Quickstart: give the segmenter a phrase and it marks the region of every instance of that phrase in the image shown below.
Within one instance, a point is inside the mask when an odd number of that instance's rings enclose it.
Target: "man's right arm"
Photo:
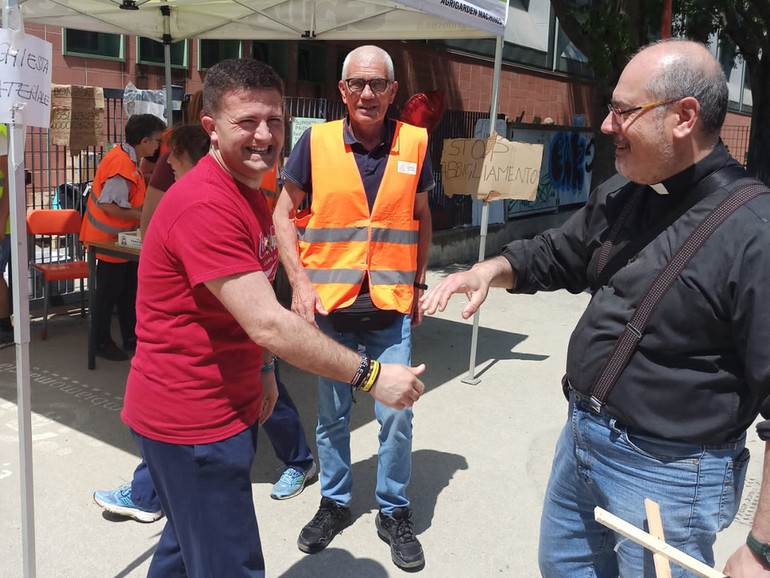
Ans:
[[[352,381],[361,361],[361,356],[356,352],[338,344],[298,316],[282,307],[276,299],[269,281],[262,271],[219,278],[204,283],[214,296],[224,305],[254,342],[267,348],[283,360],[297,367],[318,375],[344,382]],[[396,409],[412,406],[419,398],[425,387],[418,377],[425,369],[424,364],[416,368],[395,364],[382,364],[380,374],[375,385],[370,391],[373,397],[382,403]]]
[[[466,319],[472,316],[486,299],[490,287],[499,287],[509,289],[513,289],[515,285],[516,275],[510,263],[505,257],[498,256],[476,264],[468,271],[449,275],[431,290],[420,298],[420,307],[423,312],[431,315],[437,311],[443,311],[446,307],[451,296],[456,293],[463,293],[468,297],[469,301],[462,312],[462,317]]]
[[[277,201],[273,217],[278,245],[279,256],[292,288],[292,310],[310,323],[315,325],[315,312],[326,315],[327,313],[299,258],[294,218],[298,209],[305,197],[305,193],[290,181],[286,180],[282,191]]]

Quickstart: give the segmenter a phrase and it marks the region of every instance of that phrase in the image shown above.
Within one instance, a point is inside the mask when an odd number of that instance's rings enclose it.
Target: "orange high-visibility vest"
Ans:
[[[273,165],[270,171],[263,175],[262,181],[260,187],[267,203],[267,205],[271,215],[273,214],[277,201],[278,192],[277,173],[277,163]]]
[[[368,273],[372,302],[377,308],[408,314],[412,305],[417,262],[419,222],[413,218],[417,188],[427,148],[427,133],[425,129],[397,122],[385,170],[371,214],[362,180],[352,151],[343,139],[343,120],[314,125],[311,129],[310,146],[313,185],[312,202],[309,215],[296,221],[301,262],[327,310],[332,311],[350,306],[358,295],[366,273]]]
[[[146,188],[142,174],[130,156],[118,145],[109,151],[103,158],[99,165],[95,174],[91,192],[87,202],[87,210],[83,220],[80,235],[80,240],[87,245],[89,241],[102,241],[110,239],[116,239],[119,232],[132,230],[139,225],[139,221],[119,218],[109,215],[98,206],[98,200],[106,181],[111,177],[120,176],[131,182],[129,201],[133,209],[143,207]],[[124,262],[127,260],[100,255],[101,260],[113,262]]]

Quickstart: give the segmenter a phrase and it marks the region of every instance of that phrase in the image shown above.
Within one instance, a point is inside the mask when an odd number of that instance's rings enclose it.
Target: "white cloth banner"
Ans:
[[[0,123],[13,123],[12,109],[16,108],[17,112],[15,119],[18,124],[48,128],[50,123],[52,62],[52,44],[37,37],[8,29],[3,27],[0,31]]]
[[[504,35],[508,12],[508,0],[399,0],[399,3],[458,23],[467,26],[486,31],[498,36]]]

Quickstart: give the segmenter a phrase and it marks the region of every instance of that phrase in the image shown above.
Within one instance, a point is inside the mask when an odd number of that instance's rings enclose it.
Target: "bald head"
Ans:
[[[635,55],[627,67],[636,70],[646,70],[649,78],[644,86],[656,100],[679,99],[690,96],[695,98],[700,106],[699,116],[701,129],[706,136],[718,137],[726,114],[728,101],[728,90],[726,78],[718,62],[704,45],[689,40],[669,39],[646,46]]]
[[[394,81],[394,68],[392,60],[390,56],[386,51],[375,45],[365,45],[352,50],[346,57],[343,63],[341,80],[348,78],[348,71],[351,63],[355,62],[360,65],[373,65],[386,64],[388,76],[387,80]]]

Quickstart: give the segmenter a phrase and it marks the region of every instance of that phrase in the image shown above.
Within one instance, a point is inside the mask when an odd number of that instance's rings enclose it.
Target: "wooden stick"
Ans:
[[[599,507],[596,507],[594,512],[596,521],[652,551],[660,554],[671,561],[702,578],[727,578],[725,575],[702,562],[667,544],[663,541],[653,537],[649,534]]]
[[[658,503],[647,498],[644,501],[650,535],[664,542],[665,537]],[[653,553],[653,559],[657,578],[672,578],[670,563],[667,558],[659,553]]]

